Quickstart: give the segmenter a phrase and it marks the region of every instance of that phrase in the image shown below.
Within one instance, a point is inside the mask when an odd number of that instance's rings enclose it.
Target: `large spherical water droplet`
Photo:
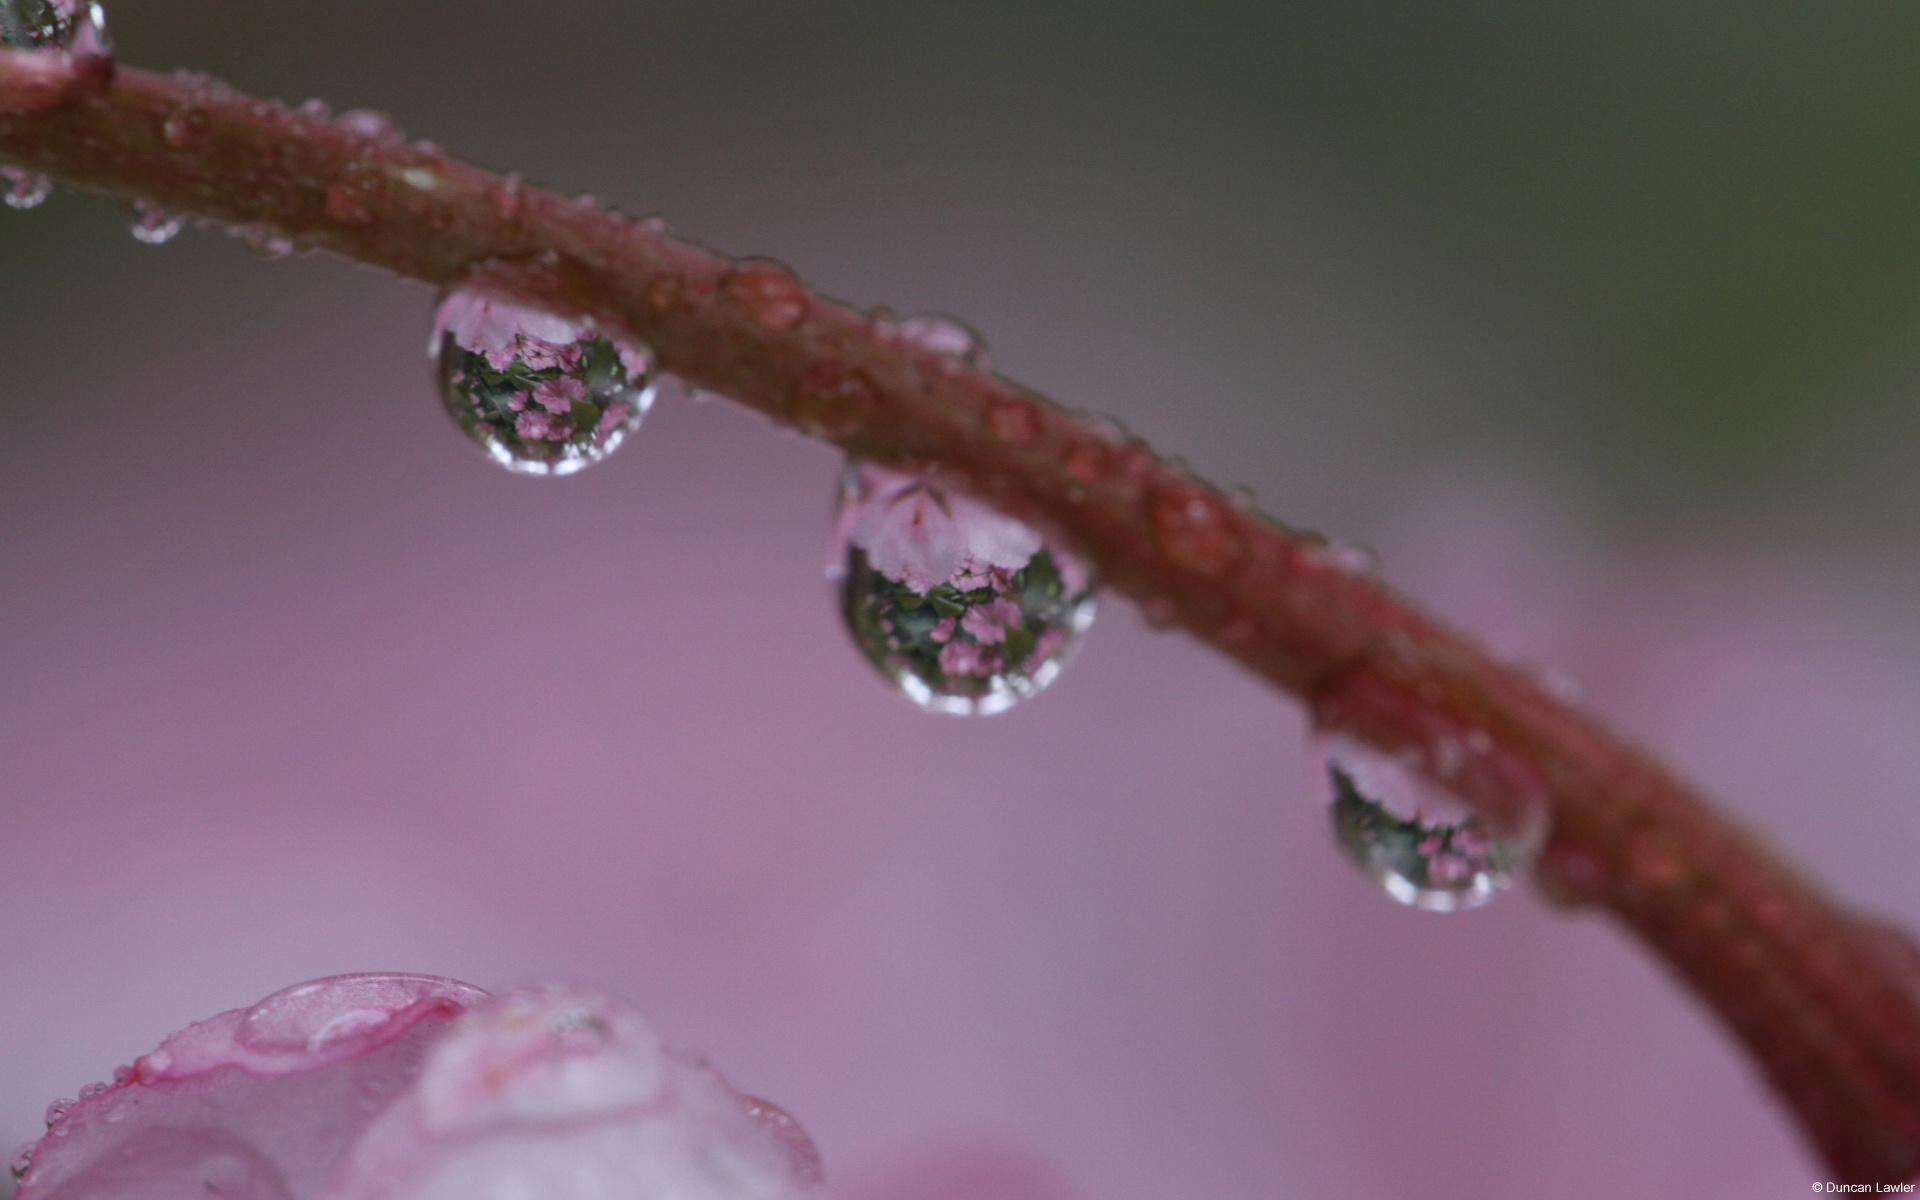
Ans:
[[[1092,571],[1074,555],[1044,540],[1037,532],[968,498],[871,464],[849,464],[843,476],[832,571],[840,581],[843,615],[858,647],[908,698],[929,711],[977,716],[998,713],[1042,690],[1055,679],[1093,621],[1096,605]]]
[[[1398,902],[1434,912],[1460,911],[1484,905],[1528,870],[1545,838],[1547,827],[1545,808],[1531,807],[1509,828],[1500,828],[1390,756],[1344,737],[1323,737],[1319,746],[1334,796],[1330,812],[1335,838],[1354,862]]]
[[[36,208],[49,197],[54,187],[53,181],[45,175],[12,166],[0,166],[0,196],[8,207],[23,210]]]
[[[0,45],[23,49],[50,48],[64,48],[70,45],[77,33],[83,13],[79,0],[0,0]]]
[[[650,354],[645,349],[597,333],[578,323],[475,293],[455,290],[444,299],[436,315],[433,345],[444,402],[455,422],[497,463],[516,472],[538,475],[567,475],[606,458],[638,426],[654,399]]]

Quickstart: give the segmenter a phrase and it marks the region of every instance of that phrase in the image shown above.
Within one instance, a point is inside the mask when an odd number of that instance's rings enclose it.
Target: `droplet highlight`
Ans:
[[[162,136],[167,145],[174,149],[190,149],[203,143],[211,130],[211,119],[205,108],[189,104],[180,106],[171,112],[162,123]]]
[[[443,399],[452,420],[496,463],[517,473],[553,476],[570,474],[608,457],[638,426],[655,397],[651,354],[644,348],[597,333],[579,323],[468,291],[455,290],[442,301],[435,318],[433,345]]]
[[[1509,827],[1497,828],[1486,818],[1386,754],[1343,737],[1323,737],[1319,748],[1332,792],[1330,815],[1335,838],[1355,864],[1378,882],[1392,899],[1409,906],[1436,912],[1462,911],[1484,905],[1529,869],[1546,837],[1545,809],[1530,809]]]
[[[991,715],[1005,710],[1049,686],[1078,647],[1096,614],[1095,581],[1089,566],[1027,526],[965,497],[872,464],[854,463],[844,471],[829,575],[839,580],[843,616],[859,650],[912,701],[927,711],[964,715]]]
[[[50,178],[42,174],[11,166],[0,166],[0,196],[10,208],[22,210],[35,209],[51,195],[54,185]]]
[[[146,201],[135,201],[132,207],[133,217],[130,227],[130,233],[136,240],[148,245],[162,245],[172,240],[183,228],[185,218]]]
[[[990,371],[991,359],[985,339],[976,331],[958,319],[937,313],[915,315],[898,322],[895,336],[979,371]]]

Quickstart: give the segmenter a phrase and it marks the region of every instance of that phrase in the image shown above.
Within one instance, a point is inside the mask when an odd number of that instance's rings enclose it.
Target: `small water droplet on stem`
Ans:
[[[1228,507],[1212,493],[1197,487],[1178,487],[1157,492],[1149,500],[1149,516],[1156,541],[1164,553],[1177,564],[1210,577],[1222,576],[1239,561],[1244,552],[1244,545],[1232,522]]]
[[[804,288],[785,266],[771,259],[749,258],[736,263],[722,276],[721,289],[728,300],[764,328],[778,332],[790,331],[804,320],[809,310],[809,300]]]
[[[205,141],[211,129],[211,119],[206,109],[189,104],[177,107],[163,120],[162,131],[163,139],[170,148],[182,150],[189,149],[199,145]]]
[[[918,314],[899,323],[898,335],[901,339],[980,371],[991,370],[991,360],[985,340],[973,329],[962,321],[944,314]]]
[[[345,111],[334,119],[334,124],[346,132],[386,143],[397,144],[405,142],[405,135],[385,113],[365,108]]]

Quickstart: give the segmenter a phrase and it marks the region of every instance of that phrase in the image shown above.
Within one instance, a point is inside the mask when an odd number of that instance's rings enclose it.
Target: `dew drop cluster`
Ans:
[[[651,356],[645,348],[606,335],[578,323],[467,290],[453,290],[443,299],[435,318],[432,345],[444,406],[456,424],[496,463],[518,473],[555,476],[573,473],[608,457],[639,425],[655,397]]]
[[[1545,805],[1531,805],[1507,827],[1498,828],[1457,799],[1422,779],[1406,763],[1346,738],[1325,737],[1319,746],[1332,792],[1330,814],[1335,840],[1361,870],[1376,880],[1393,900],[1421,909],[1446,913],[1482,906],[1526,873],[1546,836]]]
[[[857,646],[881,673],[922,709],[961,716],[999,713],[1050,685],[1077,647],[1095,616],[1094,580],[1088,566],[1025,525],[958,494],[871,464],[853,463],[844,470],[830,572],[838,576],[842,614]]]

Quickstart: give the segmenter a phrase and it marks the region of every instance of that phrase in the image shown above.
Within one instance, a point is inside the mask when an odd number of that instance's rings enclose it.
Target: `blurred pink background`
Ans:
[[[930,718],[888,693],[843,637],[821,573],[834,457],[726,404],[663,404],[612,460],[571,480],[516,479],[482,461],[438,410],[424,357],[429,293],[324,259],[259,265],[217,233],[136,246],[109,204],[60,195],[42,213],[2,213],[0,521],[0,1139],[35,1136],[42,1110],[187,1023],[312,976],[383,968],[446,974],[491,987],[544,978],[597,984],[635,1000],[665,1034],[794,1113],[821,1144],[838,1200],[1785,1197],[1824,1177],[1726,1035],[1613,925],[1517,894],[1457,917],[1400,909],[1335,852],[1298,706],[1114,601],[1055,688],[1003,717]],[[245,29],[211,4],[114,7],[128,61],[212,67],[263,93],[388,106],[413,134],[676,225],[731,252],[778,252],[812,281],[859,302],[958,311],[985,331],[1002,369],[1073,404],[1111,412],[1221,481],[1253,483],[1271,511],[1379,549],[1386,577],[1511,655],[1579,678],[1594,709],[1651,743],[1855,903],[1919,926],[1920,582],[1911,553],[1910,388],[1919,322],[1822,386],[1866,401],[1815,470],[1695,487],[1715,444],[1623,417],[1610,434],[1674,463],[1651,484],[1530,410],[1604,393],[1502,304],[1468,286],[1311,138],[1265,140],[1245,98],[1194,94],[1159,109],[1068,23],[1007,32],[1009,59],[949,54],[915,77],[916,27],[872,19],[856,49],[757,9],[346,7],[278,2]],[[1074,69],[1033,84],[1057,49]],[[486,79],[475,63],[540,62]]]

